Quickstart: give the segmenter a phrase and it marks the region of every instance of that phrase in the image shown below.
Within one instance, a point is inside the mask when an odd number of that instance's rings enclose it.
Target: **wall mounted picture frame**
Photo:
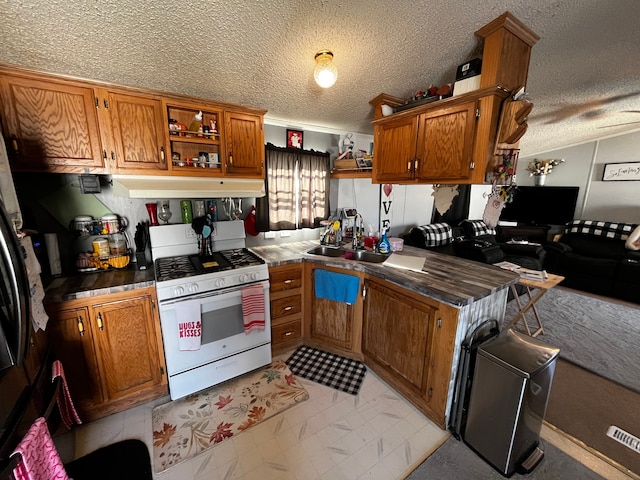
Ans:
[[[602,181],[640,181],[640,162],[631,162],[629,163],[617,163],[605,164],[603,174]]]
[[[303,131],[290,129],[286,129],[287,138],[287,148],[303,149]]]

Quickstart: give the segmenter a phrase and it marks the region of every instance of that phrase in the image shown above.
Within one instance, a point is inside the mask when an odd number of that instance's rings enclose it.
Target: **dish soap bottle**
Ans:
[[[198,114],[194,115],[194,117],[189,127],[189,131],[192,132],[198,133],[202,134],[202,125],[203,115],[202,111],[199,111]]]
[[[390,253],[390,244],[387,238],[387,228],[383,228],[381,238],[378,244],[378,249],[379,253],[383,254],[387,254]]]

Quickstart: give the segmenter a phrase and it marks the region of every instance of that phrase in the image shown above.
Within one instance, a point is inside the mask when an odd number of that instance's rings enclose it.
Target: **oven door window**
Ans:
[[[201,344],[205,344],[214,342],[240,334],[244,334],[244,328],[242,308],[241,304],[236,303],[222,307],[216,307],[214,303],[209,304],[205,303],[202,307],[201,320]]]

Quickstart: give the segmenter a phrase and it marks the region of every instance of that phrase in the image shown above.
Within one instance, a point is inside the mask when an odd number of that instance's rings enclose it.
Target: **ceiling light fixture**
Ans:
[[[337,78],[338,73],[333,61],[333,53],[328,50],[322,50],[317,52],[315,56],[316,65],[314,69],[314,77],[317,84],[323,88],[328,88],[334,85]]]

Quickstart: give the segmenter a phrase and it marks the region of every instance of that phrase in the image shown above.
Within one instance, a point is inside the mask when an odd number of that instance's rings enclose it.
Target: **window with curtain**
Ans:
[[[327,218],[329,214],[329,154],[298,149],[282,148],[267,144],[266,149],[266,196],[256,200],[256,225],[258,231],[292,230],[318,227],[320,221]]]

